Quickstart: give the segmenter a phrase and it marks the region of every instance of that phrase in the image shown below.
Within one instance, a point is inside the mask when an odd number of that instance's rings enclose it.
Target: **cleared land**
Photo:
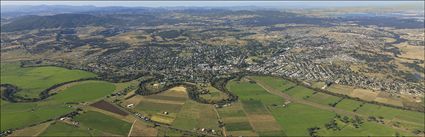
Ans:
[[[242,110],[245,114],[248,121],[244,121],[228,123],[227,124],[225,120],[226,130],[231,131],[247,131],[251,130],[255,132],[260,135],[274,135],[280,132],[280,135],[284,134],[283,129],[276,118],[270,111],[271,108],[279,107],[283,108],[284,100],[280,97],[271,94],[267,92],[261,87],[254,82],[248,79],[243,78],[239,81],[232,80],[227,84],[227,88],[232,92],[239,96],[242,108]],[[235,114],[231,114],[237,116],[240,112],[236,109]]]
[[[286,135],[298,135],[307,136],[307,128],[311,128],[312,126],[316,126],[320,128],[319,135],[328,135],[326,136],[334,135],[338,136],[346,134],[363,136],[374,135],[393,135],[397,134],[406,135],[412,135],[411,132],[417,129],[421,131],[424,127],[423,125],[424,114],[419,112],[409,111],[382,106],[356,101],[349,99],[344,99],[340,102],[336,104],[335,108],[316,101],[325,98],[323,97],[333,100],[336,98],[332,97],[325,97],[331,95],[321,94],[321,98],[315,97],[313,90],[298,86],[282,93],[287,93],[294,102],[299,102],[304,104],[292,103],[282,109],[277,107],[270,110],[271,112],[283,127]],[[325,128],[324,124],[328,123],[336,114],[341,112],[345,112],[341,114],[352,114],[360,116],[363,116],[364,124],[358,128],[347,126],[347,124],[343,124],[346,128],[339,131],[330,130]],[[384,124],[379,124],[375,122],[366,120],[368,116],[383,117],[384,121]],[[275,91],[279,91],[278,87],[268,84],[268,81],[261,81],[261,84],[265,84],[267,88]],[[398,123],[398,127],[393,126],[394,122]],[[358,111],[353,112],[354,108]],[[310,104],[315,102],[318,104]]]
[[[79,70],[71,70],[63,68],[57,67],[37,67],[21,68],[18,63],[1,63],[1,83],[5,83],[15,85],[22,90],[16,94],[23,97],[34,98],[38,98],[40,93],[45,89],[57,84],[78,79],[85,78],[93,77],[97,76],[93,73],[88,72]]]
[[[124,111],[109,103],[103,100],[96,102],[92,104],[91,105],[91,106],[104,110],[117,114],[123,116],[127,116],[128,114],[128,113]]]
[[[77,121],[84,126],[103,132],[110,133],[116,135],[120,135],[122,136],[127,135],[131,127],[131,123],[129,123],[101,113],[92,111],[87,112],[77,116],[75,119]]]
[[[1,105],[1,130],[5,130],[11,128],[18,128],[27,126],[32,124],[36,124],[43,121],[54,118],[73,111],[75,108],[70,107],[77,103],[81,102],[85,102],[101,98],[113,92],[115,88],[114,85],[108,82],[98,81],[87,81],[82,83],[76,84],[43,101],[30,103],[6,103]]]

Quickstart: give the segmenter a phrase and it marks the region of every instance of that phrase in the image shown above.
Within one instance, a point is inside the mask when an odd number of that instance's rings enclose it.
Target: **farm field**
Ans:
[[[2,100],[1,107],[1,131],[8,129],[15,128],[23,128],[23,127],[42,122],[46,120],[52,119],[68,113],[74,111],[73,104],[90,101],[104,97],[111,93],[115,90],[115,86],[109,82],[99,81],[84,81],[75,83],[54,95],[44,100],[38,102],[24,103],[10,103],[6,101]],[[29,75],[35,71],[38,76],[45,75],[48,76],[57,77],[50,73],[54,70],[46,70],[40,71],[38,67],[31,68],[30,70],[27,70],[19,68],[12,69],[13,66],[7,66],[5,70],[2,66],[2,70],[7,74],[12,74],[8,71],[16,70],[17,71],[12,73],[18,73],[22,74]],[[70,73],[64,72],[68,70],[60,68],[59,72],[67,74],[74,74],[76,75],[82,72],[73,73],[75,72]],[[44,81],[39,83],[48,83],[49,81],[38,80],[34,79],[33,83]],[[82,73],[83,75],[90,76],[95,76],[90,73]],[[80,76],[70,76],[75,79]],[[27,74],[27,71],[32,72]],[[3,77],[3,71],[2,73],[2,79]],[[39,88],[46,86],[45,85]],[[16,63],[14,67],[16,67]]]
[[[92,136],[97,134],[92,133],[90,133],[95,131],[91,131],[77,127],[61,122],[56,122],[52,124],[39,136]]]
[[[131,123],[129,123],[101,113],[92,111],[88,111],[75,117],[75,120],[79,122],[82,125],[100,132],[104,132],[109,133],[115,135],[120,135],[122,136],[127,135],[131,127]]]
[[[337,131],[319,130],[319,133],[325,135],[345,135],[343,134],[360,135],[394,135],[397,133],[403,135],[411,135],[411,132],[417,129],[421,130],[424,128],[423,124],[424,114],[419,112],[409,111],[398,109],[367,103],[363,104],[362,102],[349,99],[343,99],[336,104],[335,108],[352,112],[355,108],[358,115],[363,115],[366,120],[368,116],[380,117],[380,116],[389,121],[398,121],[396,122],[402,125],[400,127],[408,130],[410,132],[407,132],[398,128],[394,128],[391,124],[382,125],[378,125],[374,122],[364,121],[364,128],[362,125],[360,128],[348,127],[345,130]],[[306,127],[315,125],[324,129],[323,126],[328,121],[334,117],[337,113],[323,110],[302,104],[292,103],[283,109],[277,109],[271,108],[270,112],[275,115],[284,117],[275,117],[283,126],[283,128],[288,127],[293,128],[306,126]],[[326,103],[329,103],[340,99],[340,98],[330,95],[322,93],[317,93],[313,94],[312,90],[299,86],[283,92],[288,94],[292,97],[300,100],[304,100],[331,107]],[[317,120],[316,124],[305,126],[306,125],[292,126],[284,125],[291,123],[291,125],[297,124],[291,122],[297,122],[301,120],[309,119],[312,118],[315,120],[308,120],[314,122],[299,122],[302,123],[316,123],[313,121]],[[284,130],[287,135],[294,135],[301,132],[292,132],[298,129],[286,129]],[[273,84],[268,84],[266,80],[265,83],[269,86],[278,89],[278,86],[273,86]],[[294,118],[290,119],[292,114],[299,114],[293,116]],[[384,130],[387,134],[381,134]],[[307,115],[312,112],[311,116]],[[257,77],[256,80],[260,80]],[[294,119],[294,121],[289,121]]]
[[[214,109],[215,109],[212,105],[202,104],[195,102],[191,100],[187,100],[183,107],[182,108],[179,112],[176,117],[176,119],[172,124],[172,126],[183,129],[192,130],[193,128],[197,128],[202,129],[200,128],[212,129],[219,133],[220,129],[218,126],[218,123],[217,114]]]
[[[16,94],[23,97],[32,98],[38,98],[40,93],[45,89],[57,84],[69,81],[85,78],[93,77],[97,76],[93,73],[88,72],[79,70],[71,70],[63,68],[57,67],[37,67],[21,68],[18,63],[1,63],[1,84],[5,83],[14,85],[20,88],[22,90],[16,93]]]
[[[184,105],[188,98],[185,87],[176,87],[155,95],[140,97],[135,97],[141,100],[136,102],[140,102],[135,107],[135,111],[145,115],[153,117],[152,118],[152,120],[162,123],[167,124],[172,124],[178,114]],[[166,113],[168,114],[163,114]]]
[[[224,121],[226,124],[226,130],[243,131],[247,131],[251,130],[260,135],[271,135],[279,133],[283,134],[283,129],[279,123],[277,119],[270,111],[271,108],[283,108],[284,100],[280,97],[271,94],[267,92],[261,87],[254,82],[248,79],[244,78],[239,81],[231,80],[227,85],[228,89],[240,97],[241,109],[244,113],[245,111],[245,116],[248,121],[244,121],[231,123],[226,123],[226,120]],[[230,115],[242,116],[239,110],[235,110],[233,115],[231,112]]]

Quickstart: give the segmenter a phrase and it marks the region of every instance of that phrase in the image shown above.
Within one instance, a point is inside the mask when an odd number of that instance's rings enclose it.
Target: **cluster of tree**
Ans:
[[[332,119],[330,122],[325,124],[325,127],[328,129],[333,129],[331,130],[337,131],[341,130],[341,129],[338,125],[335,119]]]
[[[383,122],[384,117],[380,116],[377,117],[373,116],[369,116],[367,120],[370,121],[376,122],[379,123],[384,124],[384,120]]]
[[[317,135],[317,131],[321,129],[318,127],[310,127],[312,128],[308,128],[307,130],[310,137],[317,137],[320,135]]]

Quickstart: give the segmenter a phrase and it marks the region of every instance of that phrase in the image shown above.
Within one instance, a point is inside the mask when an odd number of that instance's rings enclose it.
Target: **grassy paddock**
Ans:
[[[87,112],[77,116],[75,120],[81,122],[79,123],[87,127],[98,130],[104,132],[111,133],[117,135],[127,135],[131,127],[131,123],[129,123],[101,113],[92,111]]]
[[[34,98],[38,98],[41,91],[50,87],[56,84],[79,79],[93,77],[97,76],[93,73],[79,70],[71,70],[63,68],[57,67],[39,67],[21,68],[18,63],[1,63],[1,83],[6,83],[10,84],[15,85],[22,90],[16,94],[25,97]]]

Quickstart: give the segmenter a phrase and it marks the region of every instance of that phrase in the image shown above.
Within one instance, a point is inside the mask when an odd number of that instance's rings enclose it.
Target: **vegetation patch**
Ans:
[[[87,127],[98,130],[104,132],[111,133],[117,135],[127,135],[131,127],[131,124],[126,122],[107,115],[97,112],[91,111],[87,112],[77,116],[75,119],[77,121],[81,124]]]
[[[226,123],[226,130],[231,131],[239,131],[250,130],[254,130],[251,127],[249,122],[238,122],[236,123]]]
[[[128,114],[128,113],[122,110],[111,104],[110,103],[103,100],[102,100],[100,101],[99,101],[95,103],[91,104],[91,106],[104,110],[117,114],[123,116],[127,116]]]
[[[84,78],[94,77],[97,76],[93,73],[88,72],[79,70],[71,70],[63,68],[57,67],[35,67],[21,68],[18,63],[1,63],[1,84],[6,83],[16,85],[20,90],[16,95],[28,98],[38,98],[40,93],[44,90],[56,84],[62,83],[64,82],[76,80]]]

